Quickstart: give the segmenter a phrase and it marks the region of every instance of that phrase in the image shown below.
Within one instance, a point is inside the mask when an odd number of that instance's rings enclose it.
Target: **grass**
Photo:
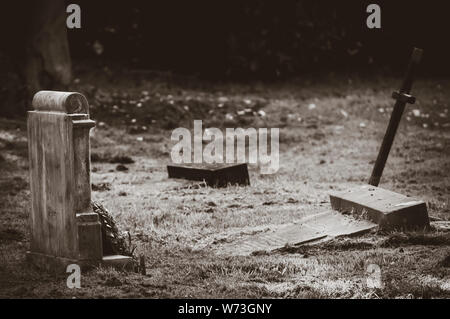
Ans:
[[[364,79],[328,76],[280,84],[232,84],[188,83],[141,79],[135,82],[125,78],[107,82],[101,74],[80,74],[80,82],[70,89],[87,94],[97,126],[91,133],[93,199],[106,206],[118,222],[121,230],[130,232],[138,253],[146,256],[147,275],[100,268],[82,274],[82,289],[69,290],[64,275],[42,273],[26,264],[24,256],[29,244],[28,214],[29,204],[26,122],[0,119],[0,296],[36,298],[171,298],[175,297],[230,298],[448,298],[450,294],[448,258],[450,250],[448,233],[438,231],[402,233],[372,233],[354,238],[339,238],[324,244],[299,247],[286,247],[275,252],[243,257],[217,255],[220,244],[282,225],[329,208],[328,191],[344,189],[367,181],[393,105],[389,93],[399,85],[399,79],[389,78]],[[450,161],[450,126],[448,81],[439,79],[426,79],[416,83],[414,92],[419,100],[416,105],[408,107],[401,124],[382,179],[382,187],[427,200],[430,216],[450,220]],[[204,127],[280,127],[280,169],[275,175],[260,175],[257,165],[250,165],[251,186],[214,189],[197,183],[168,179],[165,164],[170,162],[171,128],[180,126],[191,127],[194,119],[204,119]],[[374,263],[381,268],[383,289],[367,288],[367,266]],[[237,112],[248,108],[251,114]]]

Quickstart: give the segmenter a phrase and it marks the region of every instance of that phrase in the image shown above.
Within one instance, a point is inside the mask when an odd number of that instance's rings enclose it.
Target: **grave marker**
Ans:
[[[169,178],[178,178],[197,181],[205,181],[208,186],[215,187],[225,187],[230,184],[246,185],[250,185],[247,164],[243,163],[241,164],[172,164],[167,166],[168,174]]]
[[[359,215],[363,214],[368,219],[377,223],[383,228],[400,227],[419,227],[428,226],[429,222],[426,204],[421,200],[410,197],[377,187],[369,185],[365,185],[355,188],[330,194],[331,207],[336,210],[352,213]]]
[[[285,247],[286,245],[297,246],[322,242],[343,236],[354,236],[366,233],[377,227],[377,225],[367,220],[358,220],[333,211],[328,210],[317,214],[307,216],[290,224],[282,225],[274,229],[247,236],[230,243],[226,243],[219,246],[218,254],[231,255],[248,255],[253,253],[262,251],[269,252]]]
[[[415,97],[410,95],[416,67],[421,59],[423,51],[420,49],[414,48],[407,70],[405,78],[399,92],[395,92],[391,95],[396,101],[384,138],[369,181],[369,186],[360,187],[342,192],[335,192],[330,195],[331,205],[333,209],[346,212],[366,213],[368,218],[376,222],[382,227],[396,228],[399,227],[405,228],[414,227],[429,227],[429,219],[426,204],[422,201],[413,199],[397,193],[377,188],[399,125],[406,103],[415,104]]]
[[[98,214],[94,213],[91,208],[90,153],[89,130],[96,125],[89,117],[89,110],[88,103],[85,97],[79,93],[50,91],[41,91],[35,94],[32,103],[33,111],[29,111],[27,123],[28,131],[28,143],[30,170],[31,208],[30,220],[31,226],[31,240],[30,251],[26,253],[29,261],[43,268],[63,270],[69,264],[78,264],[82,266],[105,262],[102,247],[101,225]],[[131,258],[126,256],[116,256],[115,260],[131,262]]]

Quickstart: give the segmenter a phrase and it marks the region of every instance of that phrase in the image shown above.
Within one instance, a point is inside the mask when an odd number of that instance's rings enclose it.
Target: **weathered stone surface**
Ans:
[[[374,186],[366,185],[340,192],[334,192],[330,194],[330,199],[332,208],[339,211],[361,215],[377,223],[380,227],[387,228],[429,227],[429,221],[426,203],[420,200]]]
[[[48,91],[39,91],[34,95],[32,103],[33,109],[39,111],[46,111],[61,112],[69,114],[75,114],[73,113],[84,114],[89,114],[89,108],[88,103],[86,99],[82,94],[74,92]]]
[[[76,164],[77,152],[73,145],[78,144],[77,136],[73,136],[73,123],[70,115],[63,113],[58,113],[32,111],[28,113],[28,133],[30,172],[31,202],[31,251],[56,256],[77,260],[79,251],[77,239],[77,232],[76,213],[88,212],[90,207],[83,204],[87,201],[82,195],[88,195],[88,204],[90,200],[90,185],[88,181],[89,175],[85,170],[75,170],[76,165],[86,167],[88,163]],[[80,186],[79,180],[85,181]]]
[[[109,256],[104,256],[102,259],[101,265],[105,267],[110,267],[119,268],[123,269],[130,270],[133,265],[133,262],[132,257],[120,255],[111,255]]]
[[[34,111],[28,112],[28,143],[30,170],[31,208],[30,220],[31,228],[31,240],[30,251],[26,254],[29,261],[44,269],[63,270],[69,264],[75,263],[80,265],[99,265],[103,260],[101,228],[98,214],[91,210],[90,157],[89,130],[95,126],[95,122],[89,119],[87,101],[80,93],[64,92],[41,91],[36,94],[33,100]],[[130,260],[123,256],[122,260]]]
[[[178,178],[199,181],[205,181],[210,187],[225,187],[231,184],[246,185],[250,184],[247,164],[243,163],[244,164],[172,164],[167,166],[169,178]]]
[[[264,251],[269,252],[283,247],[286,245],[296,246],[323,240],[327,240],[341,236],[347,236],[361,234],[377,227],[377,225],[367,220],[357,220],[351,217],[332,211],[326,211],[321,213],[306,217],[294,223],[282,226],[275,230],[249,236],[224,245],[218,248],[218,254],[233,255],[248,255],[256,251]]]
[[[103,256],[102,241],[101,228],[101,224],[97,213],[91,212],[93,213],[84,213],[76,214],[78,229],[79,257],[80,260],[101,260]]]

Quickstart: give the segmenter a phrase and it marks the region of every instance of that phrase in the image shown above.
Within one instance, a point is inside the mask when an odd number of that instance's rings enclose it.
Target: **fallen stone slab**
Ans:
[[[229,185],[250,185],[248,170],[246,162],[239,164],[172,164],[167,166],[168,174],[169,178],[177,178],[198,181],[205,181],[208,186],[215,187],[225,187]]]
[[[330,200],[332,208],[341,212],[357,214],[366,218],[376,223],[383,228],[424,228],[430,226],[426,203],[423,201],[384,189],[369,185],[365,185],[339,192],[334,192],[330,194]]]
[[[359,235],[369,231],[377,227],[376,224],[366,220],[360,220],[330,210],[321,213],[306,217],[294,223],[286,225],[274,230],[249,236],[220,246],[217,254],[241,256],[249,255],[257,251],[264,251],[269,252],[289,245],[296,246],[313,242],[327,240],[341,236],[346,236]]]

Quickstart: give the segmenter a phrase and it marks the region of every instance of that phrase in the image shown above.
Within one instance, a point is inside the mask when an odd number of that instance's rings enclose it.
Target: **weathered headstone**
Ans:
[[[365,212],[368,218],[376,222],[382,227],[396,228],[423,227],[429,227],[429,219],[426,205],[423,201],[415,200],[400,194],[386,190],[377,187],[378,185],[399,125],[404,110],[407,103],[414,104],[416,98],[410,95],[416,66],[420,62],[423,50],[415,48],[412,54],[403,83],[399,92],[395,92],[391,95],[396,101],[394,108],[369,181],[370,186],[359,187],[342,192],[335,192],[330,195],[331,204],[333,209],[349,212],[354,212],[358,213]]]
[[[73,262],[82,266],[107,262],[111,260],[121,263],[132,261],[130,257],[122,256],[109,257],[105,259],[103,255],[102,244],[101,226],[98,214],[94,213],[91,206],[90,161],[90,151],[89,130],[96,125],[89,117],[89,109],[87,100],[82,94],[70,92],[40,91],[34,96],[32,104],[33,110],[28,112],[28,143],[30,168],[31,210],[30,220],[31,226],[31,243],[27,258],[36,265],[48,269],[60,269]]]
[[[167,166],[168,174],[169,178],[177,178],[198,181],[205,181],[206,184],[212,187],[225,187],[229,185],[248,185],[250,184],[247,164],[243,163],[241,164],[173,164]]]

